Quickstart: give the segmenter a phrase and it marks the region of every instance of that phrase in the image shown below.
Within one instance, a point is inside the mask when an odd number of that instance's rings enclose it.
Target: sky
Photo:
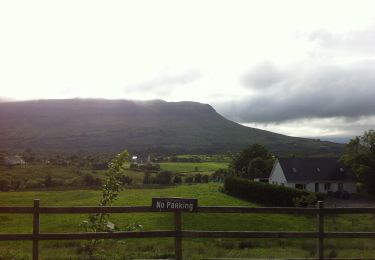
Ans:
[[[20,1],[0,1],[0,100],[21,100],[75,98],[137,99],[137,100],[162,99],[168,101],[195,101],[209,104],[227,118],[242,124],[288,135],[336,140],[344,139],[363,134],[365,130],[375,128],[375,1],[336,1],[332,0],[314,1],[221,0],[155,1],[78,1]]]

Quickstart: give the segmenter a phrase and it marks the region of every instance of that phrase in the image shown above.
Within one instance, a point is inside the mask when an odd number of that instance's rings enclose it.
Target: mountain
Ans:
[[[336,155],[342,151],[343,145],[311,139],[291,137],[253,128],[246,127],[226,119],[215,111],[210,105],[193,102],[167,102],[159,100],[146,101],[85,99],[70,99],[66,100],[46,100],[0,103],[0,149],[20,150],[28,148],[40,152],[68,152],[87,151],[99,153],[118,152],[125,148],[134,152],[185,153],[214,153],[240,150],[253,143],[265,144],[271,151],[278,155],[293,154],[313,155],[322,154]]]

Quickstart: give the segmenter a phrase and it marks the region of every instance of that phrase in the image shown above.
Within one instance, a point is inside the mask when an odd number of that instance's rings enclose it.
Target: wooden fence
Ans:
[[[44,240],[74,240],[107,239],[144,238],[149,238],[170,237],[175,239],[175,260],[182,260],[182,239],[185,238],[315,238],[317,242],[316,255],[318,257],[313,259],[324,259],[324,238],[375,238],[375,232],[326,232],[324,229],[324,216],[332,214],[375,214],[375,208],[324,208],[324,202],[318,202],[317,208],[270,207],[259,208],[243,207],[200,206],[197,210],[198,213],[235,213],[248,214],[261,213],[268,214],[315,215],[317,219],[316,226],[316,231],[303,232],[277,231],[210,231],[182,230],[182,220],[180,211],[173,212],[174,216],[174,230],[114,232],[99,232],[93,233],[89,232],[79,233],[40,233],[40,214],[47,214],[108,213],[144,213],[151,212],[155,213],[155,209],[150,206],[140,206],[82,207],[41,207],[38,199],[35,199],[33,207],[0,207],[0,213],[5,214],[13,213],[20,214],[33,214],[33,232],[30,234],[0,234],[0,241],[11,240],[29,240],[33,241],[33,245],[32,250],[33,260],[39,260],[39,241]]]

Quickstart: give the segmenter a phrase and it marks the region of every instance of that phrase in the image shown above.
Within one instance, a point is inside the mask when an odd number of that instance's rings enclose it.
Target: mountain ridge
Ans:
[[[314,155],[320,154],[337,155],[342,151],[343,145],[330,142],[288,136],[254,128],[244,126],[229,120],[218,114],[212,106],[192,101],[170,102],[159,100],[144,101],[126,100],[84,99],[51,99],[45,100],[10,102],[0,103],[0,147],[7,149],[23,149],[30,148],[37,151],[56,152],[92,151],[97,152],[118,152],[125,148],[132,151],[174,153],[214,153],[240,150],[253,143],[260,143],[265,145],[277,155],[293,154]]]

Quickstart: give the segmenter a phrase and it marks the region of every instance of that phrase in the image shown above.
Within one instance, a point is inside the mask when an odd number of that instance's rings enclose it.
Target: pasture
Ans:
[[[183,251],[184,259],[200,259],[204,257],[255,257],[259,258],[282,257],[313,257],[315,250],[315,241],[311,239],[183,239]],[[309,216],[274,215],[258,214],[217,214],[183,213],[183,229],[190,230],[212,230],[301,231],[314,231],[316,218]],[[177,197],[198,198],[199,205],[212,206],[257,206],[257,205],[229,196],[219,191],[220,184],[207,184],[183,185],[166,188],[140,189],[125,189],[121,194],[115,205],[150,205],[152,197],[160,197],[164,196]],[[107,240],[99,243],[99,248],[95,255],[95,259],[167,258],[173,258],[173,239],[130,239],[128,240]],[[69,191],[46,191],[4,192],[0,193],[0,206],[31,206],[33,198],[40,198],[42,206],[81,206],[96,205],[100,196],[100,190],[73,190]],[[173,219],[171,213],[138,213],[136,214],[111,214],[111,221],[121,229],[125,229],[130,225],[137,223],[143,226],[143,230],[164,230],[173,228]],[[375,255],[375,242],[370,239],[361,239],[339,240],[331,239],[326,242],[326,254],[333,257],[348,257],[371,256]],[[41,249],[42,259],[87,259],[87,254],[84,250],[84,241],[46,241],[41,243]],[[329,216],[326,221],[327,230],[344,231],[373,231],[375,227],[375,218],[370,215]],[[87,219],[87,215],[41,215],[41,232],[83,232],[78,224]],[[12,215],[2,214],[0,218],[0,233],[25,232],[31,232],[32,222],[31,215],[24,215],[18,214]],[[31,242],[0,242],[0,259],[31,259]]]

